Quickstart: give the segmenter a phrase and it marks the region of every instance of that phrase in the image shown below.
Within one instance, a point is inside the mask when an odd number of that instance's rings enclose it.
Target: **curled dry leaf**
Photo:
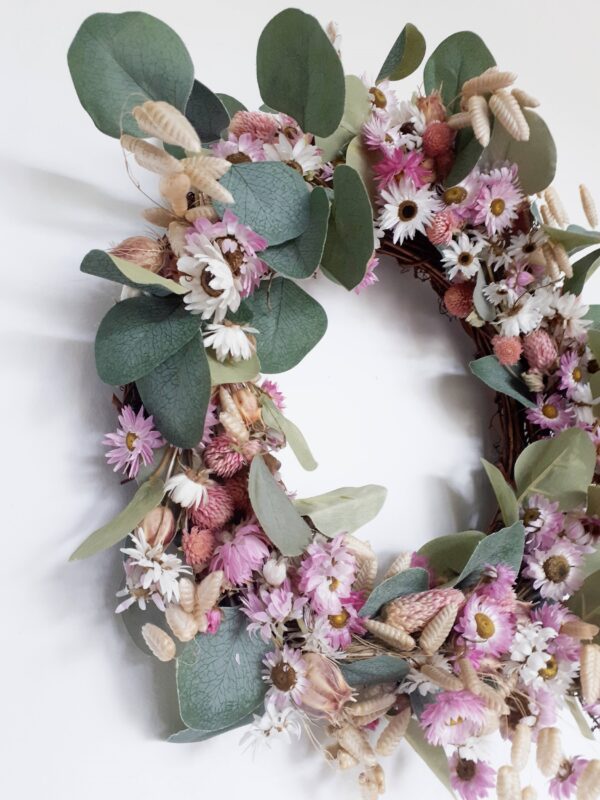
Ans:
[[[536,756],[536,760],[538,768],[545,777],[550,778],[556,775],[562,759],[562,751],[560,739],[560,733],[558,729],[554,727],[548,727],[540,730],[538,734]]]
[[[201,142],[194,128],[184,115],[177,109],[165,101],[147,101],[141,105],[133,108],[132,113],[139,127],[146,133],[157,138],[166,143],[178,146],[189,152],[195,153],[201,151]]]
[[[598,225],[598,217],[597,208],[593,197],[589,189],[582,183],[579,187],[580,198],[583,210],[587,221],[591,228],[595,229]]]
[[[501,71],[496,67],[490,67],[480,75],[470,79],[465,82],[462,88],[462,94],[465,99],[475,94],[479,94],[492,93],[510,86],[517,78],[516,73],[505,71]]]
[[[176,638],[183,642],[191,641],[195,636],[198,631],[198,627],[193,615],[187,612],[178,604],[172,604],[166,607],[165,616],[168,624]]]
[[[366,735],[362,730],[358,730],[352,723],[349,722],[342,725],[336,732],[336,738],[341,748],[345,750],[359,762],[367,766],[375,766],[376,762],[375,754]]]
[[[426,625],[421,634],[419,641],[419,646],[426,655],[432,655],[437,652],[444,642],[452,629],[458,612],[458,605],[450,604],[441,609]]]
[[[467,107],[475,137],[482,147],[487,147],[490,141],[491,134],[491,130],[488,112],[488,105],[486,99],[480,95],[474,95],[468,98]]]
[[[530,132],[529,126],[520,106],[515,97],[504,89],[500,89],[493,94],[489,101],[489,107],[496,118],[508,132],[511,137],[517,141],[528,141]]]
[[[519,775],[513,767],[508,765],[501,766],[497,773],[496,789],[497,793],[497,800],[520,800],[521,795]]]
[[[531,727],[522,722],[517,725],[513,734],[511,749],[511,762],[513,767],[518,771],[523,770],[527,764],[529,757],[532,733]]]
[[[164,175],[182,172],[183,167],[180,161],[162,149],[144,140],[125,134],[121,136],[120,142],[123,148],[132,154],[139,165],[144,168],[157,174]]]
[[[396,627],[380,621],[365,619],[364,622],[366,628],[370,632],[377,638],[399,651],[409,651],[414,649],[416,645],[415,640],[406,632]]]
[[[175,658],[176,652],[176,646],[174,641],[167,633],[157,626],[151,623],[147,623],[143,625],[141,630],[143,638],[153,655],[161,661],[166,662],[170,661]]]
[[[411,708],[405,708],[397,715],[392,717],[379,737],[376,744],[376,753],[381,756],[388,756],[393,753],[406,733],[411,715]]]
[[[583,699],[585,704],[591,704],[596,702],[600,697],[600,646],[590,643],[586,643],[581,646],[580,653],[580,677]]]

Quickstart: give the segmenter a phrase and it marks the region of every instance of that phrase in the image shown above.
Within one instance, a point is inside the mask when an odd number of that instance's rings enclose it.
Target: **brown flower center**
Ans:
[[[461,252],[458,257],[457,262],[462,266],[468,266],[472,264],[473,260],[473,255],[468,252]]]
[[[273,667],[270,674],[271,680],[274,686],[281,691],[287,692],[295,687],[297,680],[296,672],[291,665],[282,661]]]
[[[233,153],[227,156],[226,160],[233,164],[237,164],[251,162],[251,158],[246,154],[241,152],[236,152],[238,153]]]
[[[443,200],[447,205],[458,204],[462,202],[466,199],[468,193],[464,187],[458,186],[447,188],[443,194]]]
[[[505,211],[506,205],[505,201],[501,198],[496,198],[491,201],[490,208],[491,213],[495,216],[500,216]]]
[[[229,265],[234,275],[239,275],[244,259],[244,254],[236,239],[232,237],[221,237],[216,240],[221,250],[223,256]],[[231,250],[232,249],[223,250],[223,242],[230,242],[235,244],[235,249]]]
[[[214,276],[208,267],[205,267],[202,272],[200,278],[200,283],[205,293],[212,297],[218,297],[223,294],[223,290],[219,289],[215,289],[210,286],[210,282]]]
[[[551,582],[560,583],[566,579],[571,569],[569,563],[565,557],[561,555],[555,555],[546,560],[543,565],[543,569],[546,576]]]
[[[532,508],[528,508],[525,512],[523,517],[523,521],[526,526],[531,524],[537,521],[540,517],[540,509],[533,507]]]
[[[549,680],[553,678],[557,675],[558,671],[558,665],[557,661],[555,657],[551,655],[546,663],[546,666],[538,671],[539,676],[545,680]]]
[[[470,781],[475,777],[476,771],[476,764],[471,760],[459,758],[456,767],[456,774],[459,779],[465,781]]]
[[[478,636],[486,640],[492,637],[495,632],[495,625],[490,617],[483,613],[480,612],[475,614],[476,628]]]
[[[345,627],[350,615],[344,608],[340,613],[332,615],[328,617],[330,623],[333,627],[337,629],[341,629]]]
[[[559,413],[557,407],[552,404],[547,403],[542,406],[541,412],[544,416],[552,420],[557,418]]]
[[[285,162],[287,165],[296,171],[300,174],[303,175],[303,170],[301,165],[295,160],[290,160]]]
[[[126,446],[129,451],[133,451],[135,443],[138,437],[136,433],[128,432],[126,436],[125,442]]]
[[[373,98],[373,102],[376,107],[381,109],[386,107],[387,103],[387,99],[383,91],[381,91],[377,86],[372,86],[369,91]]]
[[[413,220],[417,216],[418,208],[415,202],[410,200],[405,200],[399,205],[397,214],[399,219],[403,221],[409,221]]]

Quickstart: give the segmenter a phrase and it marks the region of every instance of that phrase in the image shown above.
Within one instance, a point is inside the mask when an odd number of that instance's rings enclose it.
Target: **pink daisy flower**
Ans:
[[[264,379],[260,387],[262,391],[269,395],[278,409],[283,411],[285,408],[285,398],[283,394],[280,390],[277,383],[268,379]]]
[[[580,655],[580,644],[579,640],[565,634],[560,633],[561,626],[566,622],[575,618],[573,614],[561,603],[542,603],[531,612],[531,619],[535,622],[540,622],[544,628],[552,628],[558,634],[547,643],[547,652],[559,659],[578,663]]]
[[[400,141],[399,126],[391,126],[389,115],[383,112],[374,112],[362,128],[362,133],[363,139],[368,149],[388,151],[397,146]]]
[[[360,294],[360,292],[378,282],[379,278],[375,273],[376,268],[379,266],[379,258],[373,255],[369,260],[366,266],[366,271],[362,280],[354,290],[356,294]]]
[[[495,770],[484,761],[461,758],[457,750],[449,760],[450,774],[450,781],[453,789],[458,792],[462,800],[482,800],[489,797],[489,791],[495,787]]]
[[[581,774],[589,762],[589,760],[578,756],[571,759],[563,759],[556,775],[549,783],[549,792],[552,800],[570,800],[576,796],[577,786]]]
[[[107,434],[103,440],[102,444],[113,447],[105,454],[109,464],[114,464],[114,472],[121,470],[130,478],[136,478],[141,465],[150,465],[154,459],[153,450],[162,447],[165,443],[161,435],[154,427],[153,415],[146,417],[143,405],[136,415],[130,405],[124,405],[118,417],[119,427],[116,432]]]
[[[263,662],[266,668],[263,674],[263,678],[270,686],[267,692],[265,703],[271,701],[280,711],[292,702],[297,705],[301,704],[303,694],[307,687],[306,666],[301,651],[284,645],[283,649],[274,651],[266,655]]]
[[[531,422],[546,430],[556,431],[560,431],[573,425],[573,410],[568,404],[565,398],[557,393],[547,396],[541,395],[537,395],[536,400],[537,407],[528,409],[527,412],[527,419]]]
[[[526,566],[524,570],[524,575],[532,579],[534,588],[538,589],[542,598],[560,601],[571,595],[581,587],[584,578],[581,566],[583,559],[582,551],[566,540],[560,540],[547,550],[537,550],[525,557]]]
[[[303,559],[298,571],[300,591],[306,594],[313,610],[319,614],[333,615],[342,613],[343,607],[342,599],[349,596],[355,576],[356,566],[355,558],[345,545],[343,533],[328,542],[313,542],[307,549],[307,554]]]
[[[460,745],[473,736],[477,736],[483,727],[486,719],[486,707],[483,700],[466,690],[455,692],[444,691],[437,694],[434,702],[428,704],[422,714],[420,721],[425,733],[425,737],[430,744],[443,746],[448,745]]]
[[[516,578],[516,574],[515,570],[504,564],[486,565],[483,572],[482,581],[477,593],[482,597],[486,597],[503,605],[509,605],[512,611],[516,600],[513,588]]]
[[[220,543],[215,549],[210,566],[211,571],[222,570],[226,578],[232,585],[237,586],[243,585],[251,579],[253,571],[261,569],[264,563],[270,554],[269,548],[265,541],[260,528],[254,520],[247,520],[230,530],[221,532],[216,536]]]
[[[515,629],[515,616],[505,606],[496,602],[491,598],[473,593],[463,607],[455,627],[461,638],[468,648],[477,655],[496,656],[501,656],[509,650]]]
[[[522,194],[516,185],[517,170],[516,166],[494,170],[487,175],[482,175],[482,185],[474,207],[475,215],[474,224],[484,224],[489,235],[494,235],[501,232],[510,227],[517,216],[518,207],[524,199]]]
[[[418,151],[407,152],[400,147],[385,154],[382,160],[377,163],[373,169],[379,188],[385,188],[394,180],[399,181],[403,179],[411,180],[416,188],[420,188],[430,182],[431,174],[430,170],[423,166],[423,154]]]
[[[561,355],[559,369],[560,380],[559,387],[565,391],[570,398],[579,400],[578,393],[585,382],[586,372],[581,359],[577,352],[573,351],[568,351]]]
[[[352,634],[363,635],[366,629],[362,620],[357,614],[364,603],[362,595],[353,592],[350,597],[342,599],[342,610],[338,613],[323,618],[323,623],[320,627],[320,631],[325,637],[329,645],[335,650],[344,650],[350,645]]]
[[[250,590],[242,597],[243,611],[250,620],[248,627],[248,632],[258,631],[265,642],[272,640],[274,627],[279,626],[288,621],[301,618],[303,608],[306,603],[306,598],[296,597],[290,587],[290,583],[286,580],[280,587],[272,588],[265,586],[260,586],[257,593]]]
[[[263,143],[260,139],[256,139],[249,133],[243,133],[238,136],[230,132],[227,141],[221,140],[213,144],[211,148],[215,156],[228,160],[233,163],[238,163],[264,161],[265,159],[263,148]]]
[[[527,543],[528,549],[546,548],[552,545],[563,527],[564,516],[559,507],[559,503],[538,494],[534,494],[527,498],[523,507],[522,519],[528,538]]]

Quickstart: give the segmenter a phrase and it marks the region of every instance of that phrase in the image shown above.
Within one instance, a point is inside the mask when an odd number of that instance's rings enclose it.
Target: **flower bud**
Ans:
[[[117,257],[136,264],[155,273],[161,269],[164,259],[164,248],[161,242],[146,236],[134,236],[126,239],[110,251],[113,256]]]
[[[173,537],[175,532],[175,521],[174,516],[171,510],[163,506],[159,506],[148,513],[142,521],[141,526],[148,542],[151,546],[160,545],[164,548],[169,544]]]
[[[266,562],[263,568],[263,575],[266,581],[273,587],[280,587],[286,578],[287,574],[286,564],[284,559],[269,558]]]
[[[439,92],[434,90],[430,95],[417,97],[416,104],[423,115],[427,124],[434,122],[443,122],[446,118],[446,110]]]
[[[352,690],[345,680],[339,668],[331,661],[323,655],[316,653],[308,653],[304,655],[308,685],[302,696],[302,708],[308,712],[320,716],[335,718],[352,696]]]

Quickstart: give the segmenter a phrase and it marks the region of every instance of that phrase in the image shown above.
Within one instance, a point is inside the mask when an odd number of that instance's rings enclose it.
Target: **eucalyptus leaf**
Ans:
[[[326,137],[316,137],[315,144],[322,152],[323,161],[329,161],[336,157],[348,143],[352,139],[359,134],[371,111],[371,98],[367,88],[361,79],[353,75],[345,76],[345,99],[343,115],[339,125],[333,133]]]
[[[522,522],[517,522],[512,525],[483,538],[476,547],[460,574],[451,585],[470,584],[478,580],[486,565],[495,566],[501,564],[511,567],[518,575],[524,554],[525,531]]]
[[[220,735],[227,732],[234,730],[252,723],[254,718],[254,712],[250,714],[234,723],[222,729],[209,731],[187,728],[170,735],[167,739],[168,743],[183,744],[187,744],[200,742]]]
[[[136,136],[147,136],[139,128],[131,113],[132,108],[149,100],[165,101],[184,112],[192,89],[194,72],[192,61],[180,37],[167,25],[149,14],[138,12],[126,12],[121,14],[97,13],[87,18],[80,27],[68,51],[68,64],[79,100],[98,128],[110,136],[118,138],[124,133]]]
[[[478,162],[483,152],[483,148],[475,137],[471,128],[466,128],[458,131],[455,141],[455,157],[450,171],[444,180],[444,184],[449,187],[453,186],[461,182],[471,172]]]
[[[499,468],[484,459],[480,459],[495,494],[505,525],[510,526],[519,520],[519,505],[514,490],[506,480]]]
[[[309,471],[313,471],[318,465],[312,454],[311,450],[302,433],[296,425],[283,414],[280,411],[272,400],[272,399],[264,395],[261,400],[263,422],[268,426],[280,431],[285,437],[287,443],[291,448],[302,467]]]
[[[155,425],[167,441],[178,447],[189,448],[197,446],[202,437],[211,388],[211,380],[208,362],[201,338],[198,333],[193,339],[150,373],[139,379],[136,384],[146,410],[154,416]]]
[[[373,167],[377,160],[376,154],[365,146],[361,136],[357,136],[352,139],[348,145],[346,152],[346,164],[356,170],[361,178],[366,189],[373,209],[375,209],[377,193],[373,171]]]
[[[302,554],[312,539],[312,531],[297,511],[292,502],[283,489],[270,472],[262,456],[255,456],[251,463],[248,488],[252,508],[266,535],[284,556],[297,556]]]
[[[322,337],[327,329],[327,317],[321,305],[292,281],[285,278],[277,278],[271,281],[263,281],[247,301],[253,315],[253,325],[259,332],[257,336],[257,351],[263,373],[276,373],[283,372],[297,365]]]
[[[600,331],[592,329],[588,331],[588,338],[587,343],[591,351],[594,358],[597,362],[600,362]],[[596,373],[593,373],[591,377],[593,378]]]
[[[176,659],[177,687],[181,717],[185,725],[194,729],[217,732],[240,724],[262,704],[266,689],[261,673],[263,657],[270,648],[259,636],[251,636],[247,630],[247,618],[239,608],[220,608],[223,618],[217,633],[211,635],[201,634],[185,645],[182,654]]]
[[[474,530],[469,530],[434,538],[421,547],[418,552],[422,555],[426,556],[431,567],[439,576],[450,580],[460,574],[477,546],[485,537],[484,533]]]
[[[428,589],[428,574],[426,570],[419,568],[410,568],[387,579],[375,587],[360,610],[359,615],[363,617],[376,615],[379,610],[384,604],[401,596],[422,592]]]
[[[227,94],[221,93],[216,93],[216,95],[222,103],[231,118],[239,111],[245,111],[248,109],[240,101],[233,97]]]
[[[241,222],[266,239],[271,247],[296,238],[306,231],[310,221],[310,193],[307,184],[296,170],[281,162],[264,162],[234,164],[228,172],[221,178],[220,183],[233,195],[235,205],[231,206],[216,201],[213,205],[221,217],[226,209],[230,206]]]
[[[159,505],[164,495],[164,482],[158,478],[152,478],[140,486],[129,503],[114,519],[91,534],[71,555],[70,560],[77,560],[87,558],[120,542],[137,527],[145,515]]]
[[[474,361],[470,362],[469,366],[472,373],[495,391],[508,395],[528,408],[535,408],[535,403],[529,398],[529,391],[525,383],[502,366],[494,355],[488,355]]]
[[[596,249],[581,258],[572,264],[573,273],[572,277],[565,280],[564,287],[565,291],[578,295],[582,293],[585,283],[594,273],[600,265],[600,250]]]
[[[452,797],[455,797],[450,781],[450,776],[448,763],[448,759],[443,748],[429,744],[425,738],[424,733],[418,722],[412,717],[405,735],[405,739],[449,792]]]
[[[341,283],[348,290],[355,288],[362,280],[366,271],[367,264],[373,253],[374,246],[373,235],[372,209],[368,194],[359,174],[351,167],[346,164],[337,166],[334,171],[334,200],[332,205],[328,232],[322,259],[323,267]]]
[[[309,517],[315,527],[325,536],[333,537],[341,533],[353,533],[376,517],[385,502],[387,491],[384,487],[377,485],[367,485],[360,487],[343,487],[317,496],[294,500],[294,504],[298,512],[303,516]]]
[[[424,57],[426,49],[425,39],[419,30],[411,23],[407,23],[394,43],[383,64],[377,77],[377,83],[387,79],[394,81],[403,79],[413,73],[421,63]]]
[[[235,361],[229,360],[223,363],[217,359],[212,349],[208,349],[206,353],[208,360],[211,384],[215,386],[223,384],[238,383],[250,381],[256,378],[260,371],[260,364],[257,355],[254,353],[250,359]]]
[[[591,328],[592,330],[596,330],[600,329],[600,305],[590,304],[588,313],[585,315],[585,319],[591,320],[592,323]]]
[[[428,96],[435,90],[440,90],[444,103],[451,114],[459,111],[460,94],[464,83],[468,80],[479,75],[496,63],[491,53],[480,37],[471,31],[456,32],[441,42],[429,58],[424,69],[424,80],[425,92]]]
[[[600,232],[586,230],[577,226],[570,226],[565,230],[546,225],[542,226],[551,241],[557,243],[562,244],[569,253],[587,247],[600,244]]]
[[[326,191],[321,187],[315,187],[311,193],[309,206],[310,222],[305,232],[295,239],[290,240],[281,244],[269,247],[260,254],[262,260],[278,273],[291,278],[301,279],[310,277],[319,266],[324,249],[329,217],[330,205]]]
[[[194,80],[192,90],[185,111],[185,115],[192,124],[204,145],[219,140],[221,133],[229,124],[230,116],[226,107],[220,98],[198,80]]]
[[[600,485],[596,484],[592,484],[588,487],[587,496],[587,501],[586,512],[588,516],[596,517],[600,518]]]
[[[518,499],[520,503],[530,494],[540,494],[560,503],[561,509],[565,511],[571,510],[586,501],[588,487],[594,475],[596,460],[595,448],[586,432],[576,427],[564,431],[553,437],[535,442],[522,451],[515,464],[515,478]]]
[[[81,272],[145,291],[148,291],[158,296],[164,296],[168,294],[184,295],[189,290],[174,281],[163,277],[152,272],[135,263],[120,258],[101,250],[96,249],[89,252],[84,258],[80,267]]]
[[[485,277],[484,270],[480,269],[477,274],[476,282],[473,294],[473,303],[476,311],[480,318],[485,321],[488,322],[494,319],[496,315],[496,309],[488,302],[483,293],[483,289],[487,286]]]
[[[600,572],[596,571],[588,575],[580,588],[567,602],[569,609],[584,621],[596,625],[600,627]]]
[[[353,687],[368,685],[377,685],[394,681],[398,682],[402,681],[408,672],[409,666],[405,660],[391,655],[381,655],[367,658],[350,662],[341,660],[338,664],[347,683]]]
[[[325,137],[333,133],[339,125],[343,113],[345,92],[343,69],[339,58],[327,35],[315,18],[297,9],[286,9],[278,14],[267,24],[259,39],[257,53],[257,78],[262,99],[271,108],[288,114],[297,120],[303,130]]]

